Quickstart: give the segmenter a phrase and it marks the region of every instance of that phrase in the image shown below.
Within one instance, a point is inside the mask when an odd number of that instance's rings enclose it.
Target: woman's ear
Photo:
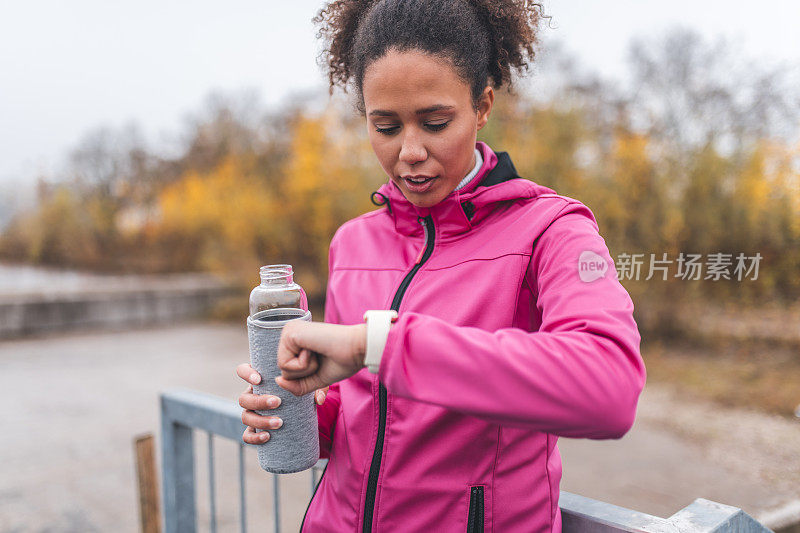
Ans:
[[[489,118],[493,104],[494,94],[493,88],[489,85],[485,89],[479,99],[477,113],[477,129],[480,130],[485,126]]]

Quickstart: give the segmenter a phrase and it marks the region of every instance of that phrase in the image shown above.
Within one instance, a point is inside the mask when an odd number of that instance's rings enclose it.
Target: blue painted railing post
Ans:
[[[194,533],[196,529],[195,482],[193,433],[192,428],[175,422],[168,416],[162,399],[162,416],[161,420],[162,440],[162,476],[164,520],[164,533]]]

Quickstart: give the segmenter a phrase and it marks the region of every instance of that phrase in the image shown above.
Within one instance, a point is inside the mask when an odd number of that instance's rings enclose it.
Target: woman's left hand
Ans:
[[[306,394],[352,376],[364,367],[366,344],[366,324],[342,325],[294,320],[284,326],[279,343],[277,359],[282,375],[274,379],[278,385],[298,396]]]

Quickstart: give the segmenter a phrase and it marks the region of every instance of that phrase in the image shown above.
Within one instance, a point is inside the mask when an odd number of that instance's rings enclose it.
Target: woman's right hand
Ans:
[[[242,414],[242,421],[247,427],[243,434],[243,441],[248,444],[263,444],[271,437],[268,431],[256,433],[255,429],[270,430],[279,429],[282,425],[282,421],[279,417],[259,415],[256,411],[277,408],[282,400],[277,396],[265,394],[257,395],[253,393],[253,386],[261,382],[261,376],[247,363],[237,366],[237,375],[248,383],[248,387],[239,397],[239,404],[244,410]],[[328,388],[315,390],[315,401],[319,406],[324,403]]]

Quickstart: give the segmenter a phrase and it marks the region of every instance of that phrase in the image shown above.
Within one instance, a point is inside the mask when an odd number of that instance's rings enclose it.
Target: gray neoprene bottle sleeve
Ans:
[[[281,398],[280,407],[256,412],[262,415],[277,416],[283,420],[283,425],[279,429],[270,430],[270,439],[263,444],[258,445],[258,457],[260,465],[265,471],[278,474],[299,472],[311,468],[319,458],[319,446],[318,425],[314,392],[298,397],[278,385],[273,379],[282,373],[277,364],[277,351],[283,326],[290,320],[311,320],[311,312],[294,308],[278,308],[259,312],[247,319],[251,365],[262,377],[261,382],[253,387],[255,394],[270,394]]]

